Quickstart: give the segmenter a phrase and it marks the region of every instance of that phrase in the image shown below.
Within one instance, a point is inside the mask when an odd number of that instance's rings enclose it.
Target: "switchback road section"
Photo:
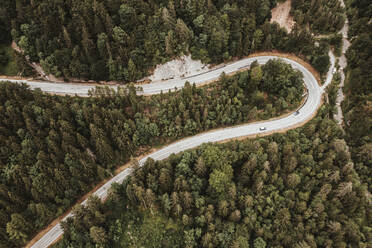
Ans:
[[[223,72],[227,74],[233,73],[238,71],[242,68],[247,68],[254,61],[258,61],[259,64],[264,64],[271,59],[280,59],[289,64],[294,68],[302,72],[304,81],[308,94],[306,102],[295,112],[289,115],[271,120],[260,122],[245,124],[233,127],[219,129],[203,133],[177,141],[158,150],[146,156],[138,161],[141,167],[149,157],[155,160],[162,160],[173,154],[197,147],[204,143],[221,141],[256,135],[265,135],[286,130],[300,126],[313,118],[321,104],[324,90],[318,83],[314,75],[303,65],[293,60],[276,56],[261,56],[257,57],[243,59],[233,63],[222,66],[205,73],[186,78],[176,78],[171,80],[160,82],[154,82],[149,84],[137,85],[143,88],[139,93],[149,95],[182,88],[187,80],[192,84],[201,85],[218,79]],[[87,95],[89,90],[93,89],[95,85],[85,85],[61,83],[34,82],[19,80],[1,80],[4,81],[11,81],[15,83],[27,83],[32,89],[39,88],[44,92],[62,94],[75,94],[83,96]],[[30,247],[37,248],[44,248],[49,246],[60,238],[64,233],[59,222],[51,228],[38,240]],[[104,200],[107,196],[108,190],[113,183],[121,183],[131,173],[132,169],[128,168],[115,176],[96,190],[93,194]],[[70,212],[63,220],[73,216]],[[330,72],[333,71],[334,64],[331,65]],[[86,205],[86,200],[81,204]]]

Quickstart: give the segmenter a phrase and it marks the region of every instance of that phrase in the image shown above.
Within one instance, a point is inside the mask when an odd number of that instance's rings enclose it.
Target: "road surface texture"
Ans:
[[[263,134],[267,134],[296,127],[310,120],[316,113],[321,104],[322,95],[324,91],[324,87],[320,87],[315,77],[302,65],[290,59],[273,56],[259,56],[261,57],[247,58],[218,68],[205,73],[185,78],[181,78],[160,82],[155,82],[141,86],[143,89],[142,94],[156,94],[170,90],[179,89],[183,87],[186,81],[199,85],[209,81],[216,80],[224,72],[227,74],[235,72],[247,67],[256,59],[261,65],[272,59],[281,59],[285,62],[290,64],[293,68],[302,72],[304,77],[304,82],[308,92],[306,101],[300,109],[298,114],[293,113],[284,117],[262,122],[246,124],[239,126],[214,130],[187,138],[181,140],[166,146],[155,152],[142,158],[139,162],[141,167],[149,157],[155,160],[162,160],[173,154],[197,147],[204,143],[215,142],[254,135]],[[83,96],[87,95],[89,90],[94,89],[93,85],[63,84],[40,82],[33,82],[18,80],[9,80],[5,79],[1,81],[11,81],[17,83],[23,82],[29,85],[32,89],[39,88],[43,91],[52,93],[67,94],[75,94]],[[59,222],[54,226],[35,243],[30,247],[37,248],[44,248],[49,246],[59,238],[64,233]],[[102,200],[106,198],[108,190],[113,183],[121,183],[131,173],[132,169],[128,168],[111,179],[93,193]],[[333,61],[326,82],[326,86],[332,79],[332,73],[334,66]],[[72,216],[70,212],[63,220]],[[260,131],[260,127],[265,127],[265,131]],[[81,204],[86,205],[86,200]]]
[[[158,94],[162,91],[166,92],[169,90],[175,91],[175,88],[179,89],[183,87],[186,81],[190,82],[191,84],[195,83],[197,85],[204,84],[204,83],[218,79],[220,75],[224,72],[227,74],[236,72],[245,67],[249,66],[252,62],[256,60],[261,64],[265,64],[268,60],[280,58],[275,56],[259,56],[261,57],[248,58],[223,66],[219,66],[205,73],[187,77],[185,78],[179,78],[163,81],[155,81],[149,84],[135,85],[143,88],[143,91],[138,93],[147,95]],[[4,79],[0,79],[0,81],[8,81],[16,83],[24,83],[30,86],[31,89],[35,89],[40,88],[43,92],[51,93],[71,95],[88,96],[88,92],[100,85],[90,84],[58,83],[53,82],[20,80]],[[290,64],[295,68],[300,69],[302,72],[307,71],[303,66],[289,59],[281,58],[286,62]],[[118,85],[111,85],[110,88],[116,89]]]

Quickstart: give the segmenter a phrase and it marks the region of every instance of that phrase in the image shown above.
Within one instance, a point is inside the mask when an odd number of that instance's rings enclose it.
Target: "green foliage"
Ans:
[[[251,78],[253,82],[257,82],[257,83],[261,82],[263,75],[262,68],[259,66],[254,66],[256,67],[252,67],[251,74]]]
[[[277,24],[270,24],[271,10],[276,4],[275,0],[255,1],[257,0],[207,1],[190,0],[186,3],[171,0],[159,1],[154,0],[148,1],[139,0],[131,1],[114,0],[106,1],[89,0],[85,1],[22,1],[16,4],[17,1],[5,0],[0,5],[0,35],[0,41],[10,42],[12,39],[20,46],[33,62],[39,62],[45,71],[58,77],[100,80],[115,80],[121,82],[132,82],[145,76],[157,65],[181,55],[191,53],[194,59],[200,59],[204,62],[215,64],[248,55],[258,51],[274,49],[297,54],[314,65],[314,57],[327,56],[327,52],[319,50],[312,39],[304,39],[303,34],[307,29],[289,34]],[[328,14],[328,9],[321,10],[322,14]],[[332,25],[334,18],[330,18]]]
[[[0,44],[9,44],[12,38],[11,35],[11,28],[12,28],[10,24],[11,19],[15,17],[16,15],[16,1],[8,0],[4,0],[0,2]]]
[[[336,33],[343,27],[345,20],[344,9],[341,5],[339,0],[314,0],[310,1],[304,0],[292,0],[292,6],[291,13],[294,17],[294,19],[298,25],[305,26],[310,25],[310,29],[316,34],[323,33]]]
[[[0,51],[0,66],[4,66],[4,65],[8,64],[9,60],[8,56],[6,55],[5,51],[1,50],[3,51]]]
[[[137,168],[121,187],[116,187],[107,203],[103,204],[107,211],[106,230],[116,230],[118,220],[127,231],[121,230],[121,242],[109,236],[108,247],[128,246],[159,247],[168,247],[170,243],[175,247],[253,247],[257,248],[274,247],[320,247],[327,246],[342,247],[346,244],[358,247],[367,247],[371,237],[369,232],[371,220],[369,198],[366,187],[362,185],[353,165],[347,146],[336,123],[324,116],[328,114],[325,107],[317,117],[304,127],[289,131],[285,134],[276,134],[268,137],[231,142],[224,144],[205,144],[196,149],[180,153],[160,162],[150,160],[141,168]],[[85,237],[89,231],[80,232],[71,232],[76,225],[67,223],[64,227],[67,231],[58,247],[78,246],[77,237]],[[171,187],[153,187],[162,183],[163,171],[167,171]],[[221,171],[225,164],[230,164],[234,177],[223,176]],[[147,192],[152,192],[152,210],[148,208]],[[167,229],[169,234],[169,242],[165,244],[161,235]],[[161,221],[175,223],[158,226],[160,216],[170,216]],[[150,216],[149,223],[137,217],[139,213]],[[297,159],[299,166],[288,167],[289,161]],[[211,181],[217,185],[222,181],[225,186],[211,189]],[[123,216],[133,216],[134,222],[122,217],[113,217],[119,214]],[[138,232],[144,237],[138,240]],[[137,203],[147,201],[146,205]],[[87,243],[93,242],[88,238]],[[205,167],[209,169],[199,169]]]
[[[97,206],[105,211],[98,213],[102,221],[98,225],[92,223],[92,214],[97,216],[97,211],[92,212],[91,208],[97,208],[92,203],[88,203],[88,207],[83,210],[79,210],[79,217],[81,217],[78,221],[70,219],[63,224],[65,238],[54,247],[127,247],[131,248],[138,247],[180,247],[183,240],[182,232],[183,232],[182,226],[160,214],[152,215],[148,213],[131,208],[126,208],[123,212],[123,207],[126,203],[125,199],[115,197],[116,201],[120,201],[122,205],[116,204],[113,206],[102,206],[102,204],[97,202]],[[109,197],[109,201],[113,200]]]
[[[317,68],[318,71],[323,74],[327,72],[330,65],[330,63],[329,56],[324,55],[319,57],[314,60],[314,67]]]
[[[342,34],[335,34],[331,36],[329,40],[331,47],[332,45],[336,56],[340,57],[341,56],[342,56],[343,43]]]
[[[329,111],[330,109],[330,116],[333,116],[336,112],[336,103],[338,94],[339,86],[341,79],[341,74],[338,72],[333,75],[333,79],[331,83],[327,88],[327,93],[330,106]]]
[[[158,248],[167,247],[183,247],[180,245],[182,242],[182,227],[176,223],[162,215],[158,215],[152,216],[148,214],[139,212],[139,213],[133,210],[127,212],[124,218],[122,216],[122,222],[126,224],[126,227],[121,234],[120,247],[160,247]]]
[[[30,229],[30,224],[24,219],[22,215],[18,214],[12,214],[11,216],[11,220],[6,226],[6,230],[9,236],[10,240],[17,244],[22,244],[26,241],[28,237],[28,233]]]
[[[104,229],[100,227],[98,227],[94,226],[90,228],[90,236],[94,243],[101,245],[104,245],[107,241],[107,235]]]
[[[2,45],[0,43],[0,74],[2,75],[11,76],[15,76],[19,75],[24,76],[33,76],[34,72],[32,68],[28,65],[23,55],[19,54],[12,49],[10,45],[6,44]]]
[[[254,240],[254,248],[266,248],[266,242],[260,237]]]
[[[302,87],[303,82],[300,78],[301,72],[297,71],[293,71],[289,64],[282,63],[276,60],[271,60],[263,66],[262,87],[268,93],[277,95],[286,99],[291,102],[292,100],[301,97],[297,94],[302,94],[302,92],[295,90]]]
[[[231,178],[223,172],[219,170],[215,170],[210,174],[209,183],[209,184],[213,191],[219,195],[223,194],[228,188],[231,182]]]
[[[216,83],[200,88],[187,84],[180,92],[162,94],[149,97],[137,96],[133,87],[119,89],[117,93],[101,87],[91,94],[96,96],[87,98],[53,96],[44,94],[39,91],[29,91],[27,87],[8,83],[1,83],[0,92],[0,170],[1,219],[0,233],[7,244],[21,244],[37,230],[70,207],[76,199],[90,190],[93,184],[111,175],[116,167],[143,153],[153,146],[162,145],[185,136],[194,134],[214,128],[276,116],[298,106],[300,97],[288,99],[287,108],[280,107],[278,96],[265,91],[262,87],[263,81],[251,83],[249,70],[230,77],[224,76]],[[210,170],[218,170],[222,176],[211,180],[212,187],[218,194],[226,186],[231,187],[225,176],[230,180],[233,176],[231,165],[227,163],[221,163],[217,151],[212,150],[205,153],[205,163],[201,160],[199,173],[203,174]],[[5,229],[13,214],[21,215],[27,223],[33,223],[25,234],[21,229],[20,235],[16,234],[13,242]],[[154,185],[151,191],[146,191],[139,202],[149,209],[153,208],[152,192],[160,188],[165,190],[170,188],[169,171],[163,169],[160,187]],[[300,96],[303,89],[302,84],[296,85],[297,80],[302,81],[301,76],[292,69],[286,71],[288,77],[281,78],[286,81],[290,78],[293,83],[286,86],[290,88],[297,87],[295,96]],[[106,239],[106,235],[97,225],[88,236],[102,243]],[[178,165],[178,173],[186,176],[192,174],[188,165],[189,159]],[[257,90],[266,95],[261,101],[262,107],[255,108],[252,98]],[[165,207],[170,212],[180,213],[180,206]],[[268,75],[268,69],[262,67],[263,74]],[[256,114],[248,115],[253,108]],[[283,62],[275,61],[278,66]],[[279,107],[267,108],[266,105]]]
[[[347,8],[347,12],[350,24],[349,37],[352,41],[352,45],[348,50],[346,55],[348,61],[347,74],[344,91],[347,97],[343,103],[343,108],[346,134],[348,143],[351,147],[351,151],[355,166],[358,172],[361,176],[371,192],[372,188],[372,173],[371,169],[372,165],[372,151],[371,147],[372,137],[372,80],[371,76],[372,60],[372,24],[370,21],[372,17],[371,10],[372,6],[371,2],[363,0],[359,1],[352,1],[350,0],[346,2]]]

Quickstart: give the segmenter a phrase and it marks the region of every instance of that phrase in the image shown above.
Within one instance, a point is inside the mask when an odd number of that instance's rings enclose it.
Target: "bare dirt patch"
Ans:
[[[176,78],[189,76],[208,71],[210,66],[204,64],[199,60],[193,60],[190,55],[187,56],[183,56],[179,58],[173,60],[161,65],[158,65],[154,71],[154,73],[148,78],[153,81],[158,81]]]
[[[276,7],[273,9],[272,10],[272,16],[271,23],[276,22],[282,27],[286,29],[289,32],[291,32],[295,23],[292,16],[290,16],[291,4],[291,0],[286,0],[286,1],[282,3],[278,3]]]

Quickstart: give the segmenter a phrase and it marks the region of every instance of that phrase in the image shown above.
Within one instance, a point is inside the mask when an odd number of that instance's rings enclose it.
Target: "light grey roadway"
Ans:
[[[292,65],[293,68],[297,69],[303,73],[305,85],[308,90],[308,98],[304,105],[301,107],[297,116],[293,114],[285,117],[267,121],[241,125],[239,126],[214,130],[187,138],[181,140],[164,147],[140,160],[138,164],[143,165],[147,158],[152,158],[155,160],[161,160],[166,158],[173,153],[178,153],[199,146],[204,143],[211,142],[216,142],[241,137],[259,134],[271,133],[280,130],[293,128],[309,120],[315,115],[319,105],[320,107],[323,90],[318,84],[314,76],[302,65],[292,60],[281,58],[286,62]],[[249,65],[256,60],[262,65],[271,59],[280,58],[273,56],[263,56],[259,57],[245,59],[229,64],[222,68],[200,75],[186,79],[175,79],[163,82],[156,82],[146,85],[142,85],[144,94],[154,94],[171,89],[182,87],[187,80],[191,83],[201,84],[207,81],[216,79],[220,76],[222,72],[229,73],[237,71],[241,68]],[[68,84],[59,84],[39,82],[25,82],[33,88],[40,88],[44,91],[49,92],[86,95],[89,89],[92,89],[94,86]],[[42,248],[47,247],[57,240],[63,233],[59,223],[52,228],[31,247],[36,248]],[[120,183],[132,172],[129,167],[111,179],[93,193],[103,200],[107,195],[107,191],[113,182]],[[266,131],[260,132],[259,127],[266,127]],[[65,219],[72,216],[70,213]],[[332,73],[333,67],[329,69]],[[82,204],[86,204],[85,200]]]
[[[202,84],[208,81],[218,79],[222,72],[228,73],[232,73],[237,71],[241,68],[249,65],[256,60],[261,64],[265,63],[270,59],[280,58],[275,56],[261,56],[263,57],[247,58],[228,64],[224,67],[199,75],[183,78],[179,78],[163,81],[156,81],[149,84],[135,85],[143,88],[143,91],[138,93],[147,95],[154,94],[159,94],[161,91],[166,92],[169,90],[179,89],[183,87],[186,81],[197,84]],[[42,91],[50,93],[67,94],[74,95],[87,96],[89,91],[95,88],[97,85],[66,83],[61,83],[37,81],[18,80],[6,79],[0,79],[0,81],[8,81],[16,83],[24,83],[30,86],[31,89],[40,88]],[[299,68],[299,64],[291,60],[282,58],[287,62],[291,64],[294,68]],[[116,90],[117,86],[108,86]]]

